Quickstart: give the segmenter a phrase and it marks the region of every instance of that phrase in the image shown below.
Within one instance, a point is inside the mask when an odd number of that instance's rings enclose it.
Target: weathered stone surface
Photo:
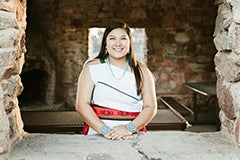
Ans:
[[[230,88],[226,88],[225,97],[224,105],[221,105],[221,108],[225,113],[228,119],[229,118],[230,120],[234,120],[236,117],[236,109],[233,103],[234,101],[234,100],[231,94],[233,92],[230,92]]]
[[[14,144],[18,142],[22,139],[24,134],[23,127],[23,123],[21,118],[19,106],[18,108],[17,103],[17,99],[15,99],[14,98],[13,103],[15,106],[13,110],[8,114],[9,118],[9,127],[10,125],[9,132],[9,136],[8,134],[11,143],[9,144]]]
[[[236,54],[240,54],[240,33],[239,35],[240,31],[240,23],[239,25],[235,23],[232,23],[229,28],[229,36],[228,40],[230,45],[230,47],[232,51],[238,53]]]
[[[7,140],[7,137],[8,133],[3,132],[1,133],[0,134],[0,157],[1,159],[1,155],[6,153],[9,152],[9,145],[10,145]]]
[[[0,10],[4,10],[10,12],[15,12],[17,7],[16,4],[16,2],[19,2],[15,0],[6,0],[8,1],[4,0],[0,0]]]
[[[222,83],[222,84],[217,87],[219,87],[218,90],[222,91],[218,93],[218,103],[220,108],[224,111],[226,116],[231,120],[235,119],[236,117],[236,111],[233,104],[233,99],[231,95],[230,89],[230,85],[229,84],[227,85]]]
[[[215,0],[215,4],[218,5],[224,2],[226,0]]]
[[[0,30],[0,48],[13,48],[15,46],[18,36],[18,30],[12,28],[8,28],[10,29]]]
[[[231,24],[232,22],[232,12],[231,7],[229,3],[223,3],[218,6],[218,14],[216,18],[214,34],[212,35],[217,36],[219,34],[223,34],[221,33],[226,31]],[[225,42],[227,42],[226,39]]]
[[[240,89],[240,82],[235,82],[237,83],[232,83],[231,86],[230,91],[232,95],[233,99],[233,104],[236,110],[236,111],[240,111],[240,91],[239,93]]]
[[[234,22],[238,23],[239,25],[240,21],[240,6],[235,6],[237,7],[233,7],[233,18]]]
[[[145,27],[148,38],[148,65],[155,75],[161,75],[157,82],[157,94],[167,93],[180,94],[181,90],[180,86],[187,81],[199,81],[214,80],[214,66],[210,60],[217,53],[212,43],[212,28],[214,28],[215,10],[212,0],[201,3],[197,0],[187,1],[148,1],[142,0],[137,2],[133,1],[80,1],[70,0],[66,1],[42,0],[40,1],[31,1],[29,9],[28,48],[29,46],[27,67],[25,71],[33,69],[42,69],[50,76],[46,95],[53,97],[45,102],[57,102],[63,104],[74,105],[77,78],[82,66],[88,55],[88,29],[93,26],[104,27],[110,22],[117,20],[126,21],[133,27]],[[224,159],[228,158],[235,159],[235,150],[222,134],[205,135],[201,134],[197,135],[167,132],[161,135],[147,134],[130,141],[120,142],[107,141],[93,137],[87,138],[79,143],[76,139],[82,136],[44,135],[27,135],[26,139],[15,147],[21,149],[11,154],[12,158],[24,159],[20,153],[27,157],[29,152],[34,154],[34,158],[42,158],[48,154],[50,159],[59,156],[69,159],[73,156],[83,154],[84,158],[115,159],[123,155],[128,159],[154,159],[167,158],[174,159],[181,158],[186,159],[199,158]],[[216,47],[219,52],[215,59],[217,72],[223,87],[218,87],[219,97],[223,99],[220,103],[222,110],[220,114],[224,135],[230,135],[239,144],[239,113],[239,96],[233,84],[239,81],[239,55],[240,51],[239,0],[215,0],[219,7],[214,36]],[[26,26],[25,14],[26,0],[0,0],[0,28],[0,65],[0,79],[9,79],[12,75],[20,73],[24,59],[23,52],[25,52],[24,30]],[[19,82],[16,78],[10,83],[1,83],[0,103],[1,113],[0,121],[3,125],[0,131],[0,153],[8,151],[8,147],[19,140],[23,134],[21,117],[16,97],[20,88],[14,84]],[[164,74],[161,74],[161,69],[166,61],[176,66],[164,66]],[[109,146],[116,147],[105,154],[106,149],[102,144]],[[194,149],[193,143],[198,150],[185,150],[189,146]],[[66,145],[69,139],[74,145],[70,147]],[[166,151],[172,148],[176,149],[178,145],[181,150]],[[15,56],[9,48],[17,49]],[[95,153],[96,147],[92,142],[96,142],[97,147],[99,152]],[[75,155],[76,148],[81,150]],[[49,147],[50,138],[53,145]],[[149,148],[147,142],[153,143]],[[34,148],[35,144],[41,148]],[[187,142],[192,144],[182,145]],[[42,65],[37,66],[35,62]],[[95,146],[91,150],[90,146]],[[208,153],[206,158],[204,153]],[[164,82],[163,87],[160,85]],[[56,151],[53,149],[61,149]]]
[[[0,125],[1,123],[0,128],[0,133],[3,132],[4,132],[8,131],[9,127],[9,123],[8,118],[6,114],[5,109],[3,107],[3,101],[4,100],[0,99]]]
[[[231,4],[233,6],[238,8],[239,6],[240,8],[240,5],[239,0],[227,0],[227,2]]]
[[[224,31],[222,31],[221,34],[217,34],[214,38],[214,43],[216,47],[217,50],[220,51],[226,51],[230,50],[230,47],[228,39],[229,38],[228,36],[228,32]]]
[[[231,146],[231,140],[224,136],[221,132],[217,133],[202,133],[198,134],[194,133],[178,132],[153,132],[155,133],[150,133],[145,136],[143,136],[137,145],[138,150],[145,155],[150,159],[178,160],[183,159],[229,159],[233,158],[230,154],[238,156],[239,153],[235,153],[231,151],[231,147],[228,149],[222,146],[230,144]],[[230,152],[228,153],[221,153],[220,149],[224,152]],[[237,152],[239,151],[236,147]]]
[[[4,108],[3,103],[2,97],[0,97],[0,125],[1,123],[0,128],[0,155],[8,152],[11,145],[9,142],[8,138],[9,136],[9,121]],[[1,96],[2,89],[1,84],[0,87],[0,94]]]
[[[236,142],[240,144],[240,113],[239,111],[238,118],[236,120],[235,128],[235,132],[234,135],[235,133],[235,138]]]
[[[239,55],[234,52],[228,53],[230,52],[219,52],[215,55],[215,59],[214,59],[216,67],[217,67],[221,74],[226,80],[226,81],[231,82],[236,82],[240,80],[240,68],[239,63],[240,59]]]
[[[17,0],[0,0],[0,125],[0,154],[8,152],[10,147],[22,138],[23,134],[23,125],[21,120],[20,111],[18,105],[17,95],[18,95],[21,89],[21,84],[19,75],[21,71],[24,60],[23,52],[25,52],[24,35],[25,34],[24,30],[26,25],[24,17],[26,5],[26,1],[24,0],[21,1]]]
[[[150,132],[143,134],[135,135],[133,139],[130,140],[116,141],[107,140],[100,136],[67,135],[47,134],[26,134],[24,139],[12,149],[10,153],[6,158],[13,160],[21,159],[30,160],[39,160],[43,159],[52,160],[56,159],[61,160],[69,159],[74,160],[87,160],[91,159],[104,160],[157,160],[180,160],[195,159],[193,160],[212,159],[222,160],[231,159],[238,159],[240,156],[240,152],[228,137],[226,137],[220,132],[198,133],[175,131],[162,131],[158,132]]]
[[[22,59],[17,57],[17,53],[18,54],[15,48],[3,48],[5,49],[0,49],[0,68],[0,79],[7,79],[13,74],[15,74],[20,73],[21,69],[21,66],[23,63]]]
[[[0,25],[0,30],[6,29],[9,28],[17,28],[17,22],[15,18],[15,14],[6,12],[0,10],[0,20],[1,18]]]

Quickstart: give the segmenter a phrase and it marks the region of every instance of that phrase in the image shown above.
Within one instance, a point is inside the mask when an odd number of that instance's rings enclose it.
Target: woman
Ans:
[[[86,62],[80,75],[78,81],[78,86],[76,104],[76,109],[85,121],[84,134],[90,135],[95,134],[102,134],[105,138],[115,140],[130,139],[135,132],[141,131],[145,131],[145,127],[152,119],[156,113],[157,107],[154,78],[152,74],[146,66],[136,61],[136,57],[133,48],[132,39],[129,26],[127,24],[120,22],[114,22],[107,27],[104,33],[99,54],[95,59]]]

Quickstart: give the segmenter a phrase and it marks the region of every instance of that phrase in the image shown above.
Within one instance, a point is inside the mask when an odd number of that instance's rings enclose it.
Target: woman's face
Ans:
[[[106,48],[109,54],[109,56],[116,58],[120,58],[124,57],[128,53],[130,46],[130,41],[129,37],[124,29],[119,28],[112,30],[108,35],[106,41]]]

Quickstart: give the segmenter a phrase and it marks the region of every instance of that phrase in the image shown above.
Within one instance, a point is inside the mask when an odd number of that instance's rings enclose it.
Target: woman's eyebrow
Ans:
[[[121,35],[120,37],[127,37],[127,35],[123,34],[125,35]],[[109,35],[109,37],[117,37],[114,35]]]

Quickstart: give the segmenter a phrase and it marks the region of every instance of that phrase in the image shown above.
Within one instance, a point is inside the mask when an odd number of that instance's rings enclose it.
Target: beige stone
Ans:
[[[17,7],[16,4],[16,2],[19,2],[15,0],[6,0],[8,1],[4,0],[0,0],[0,10],[5,10],[9,12],[15,12]]]
[[[239,25],[234,23],[232,23],[229,28],[229,36],[228,40],[229,40],[230,47],[232,51],[237,53],[240,54],[240,34],[239,36],[240,28],[240,23]]]
[[[3,48],[10,48],[14,47],[15,43],[16,39],[17,41],[18,35],[18,31],[16,29],[10,28],[9,29],[1,30],[0,31],[0,47]]]
[[[146,160],[150,159],[179,160],[195,159],[193,160],[210,159],[224,160],[229,159],[239,159],[240,155],[240,150],[233,144],[232,140],[227,137],[221,132],[197,133],[174,131],[161,131],[159,132],[150,132],[143,134],[135,135],[133,139],[120,141],[107,140],[100,136],[67,135],[55,134],[27,134],[23,140],[17,145],[12,150],[6,158],[11,159],[42,160],[40,159],[55,160],[55,159],[62,160],[68,159],[75,160],[80,160],[78,159],[86,160],[95,158],[99,160]]]
[[[227,81],[231,82],[235,82],[239,81],[240,77],[239,76],[240,69],[239,65],[237,65],[239,61],[239,57],[236,53],[232,52],[233,53],[223,52],[218,52],[215,57],[215,63],[216,67],[220,70],[221,74],[225,77]]]
[[[67,1],[43,0],[39,1],[31,1],[32,6],[28,8],[35,21],[28,21],[29,27],[27,38],[28,52],[25,65],[24,72],[33,69],[40,69],[49,76],[49,82],[46,91],[48,97],[44,101],[55,107],[53,103],[58,104],[63,108],[67,105],[74,108],[77,79],[83,63],[88,57],[88,28],[93,26],[104,27],[110,22],[117,20],[127,21],[132,27],[145,27],[148,38],[147,44],[148,50],[147,64],[155,75],[161,75],[163,64],[166,69],[162,78],[156,81],[158,95],[172,93],[187,97],[180,86],[186,81],[198,81],[215,80],[214,64],[210,61],[203,61],[215,56],[216,71],[218,80],[217,93],[221,107],[220,116],[222,124],[222,134],[191,134],[180,132],[176,134],[169,132],[147,134],[126,144],[106,141],[110,144],[120,148],[115,148],[108,153],[103,152],[107,147],[98,146],[98,142],[105,145],[105,140],[92,137],[56,135],[34,135],[28,134],[22,142],[18,144],[10,156],[20,159],[33,155],[37,152],[40,159],[48,153],[49,159],[63,156],[73,156],[76,150],[87,158],[95,157],[113,159],[122,154],[128,159],[131,154],[125,153],[134,153],[137,158],[146,159],[175,159],[178,154],[183,159],[192,159],[203,158],[222,159],[239,157],[238,150],[231,145],[236,142],[239,146],[239,91],[239,87],[235,84],[240,81],[239,74],[240,33],[239,20],[239,0],[216,0],[215,3],[219,9],[217,18],[215,23],[215,7],[212,1],[206,1],[204,5],[198,5],[199,1],[174,1],[114,1],[97,1],[93,0],[85,1],[65,0]],[[25,45],[26,13],[26,0],[0,0],[0,90],[0,120],[1,124],[0,137],[0,153],[8,152],[10,147],[21,139],[24,134],[18,103],[17,96],[21,91],[19,76],[22,70],[24,60]],[[216,48],[218,52],[216,56],[216,51],[212,41],[212,33],[216,23],[214,35]],[[95,142],[99,152],[95,154],[96,148],[88,148],[94,144],[88,142]],[[83,137],[84,141],[75,141]],[[215,153],[210,155],[209,150]],[[173,63],[175,70],[171,69]],[[51,146],[49,140],[53,140]],[[224,136],[230,137],[231,141]],[[176,75],[181,72],[180,77]]]
[[[17,26],[17,22],[15,18],[15,14],[14,13],[10,13],[6,12],[0,10],[0,19],[1,19],[0,23],[0,27],[1,31],[3,29],[12,28],[16,28]]]

